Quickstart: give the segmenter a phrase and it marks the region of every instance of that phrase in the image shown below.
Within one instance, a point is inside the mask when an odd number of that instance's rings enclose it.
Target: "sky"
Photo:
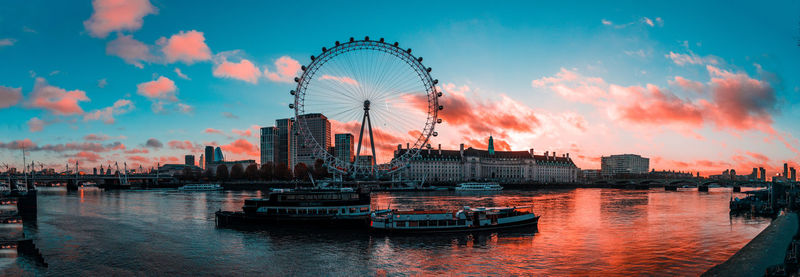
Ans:
[[[754,167],[764,166],[770,176],[782,171],[783,162],[797,167],[800,162],[800,65],[800,3],[793,1],[754,2],[750,1],[670,1],[660,2],[622,1],[598,4],[594,1],[557,2],[533,1],[508,2],[498,5],[482,1],[367,1],[333,5],[329,2],[299,1],[156,1],[144,0],[44,1],[3,1],[0,11],[0,161],[18,167],[22,162],[21,146],[30,150],[26,158],[59,169],[76,161],[88,167],[127,161],[130,167],[182,162],[185,154],[200,156],[203,145],[221,146],[228,159],[259,159],[258,127],[274,125],[274,119],[291,117],[293,79],[324,46],[332,47],[334,41],[369,36],[399,42],[424,59],[443,94],[439,102],[445,106],[432,145],[452,149],[461,144],[483,149],[492,134],[497,149],[569,154],[581,169],[597,169],[602,155],[633,153],[649,157],[651,168],[717,174],[730,167],[745,175]]]

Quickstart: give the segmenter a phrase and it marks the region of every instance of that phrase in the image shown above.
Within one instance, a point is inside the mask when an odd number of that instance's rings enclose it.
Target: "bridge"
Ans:
[[[28,186],[39,184],[40,185],[65,184],[68,190],[77,190],[80,185],[86,184],[91,182],[97,184],[100,188],[109,189],[127,189],[133,186],[150,187],[159,186],[159,184],[172,184],[177,181],[171,176],[155,174],[9,174],[5,174],[0,174],[0,180],[6,180],[11,184],[24,183]]]
[[[701,191],[708,191],[709,186],[716,185],[723,187],[732,187],[736,192],[742,187],[764,187],[772,182],[757,180],[729,180],[717,179],[695,178],[658,179],[648,178],[633,179],[619,178],[617,179],[607,179],[597,180],[591,183],[598,186],[606,186],[614,188],[647,189],[654,187],[663,187],[667,190],[677,190],[677,188],[683,186],[694,187]]]

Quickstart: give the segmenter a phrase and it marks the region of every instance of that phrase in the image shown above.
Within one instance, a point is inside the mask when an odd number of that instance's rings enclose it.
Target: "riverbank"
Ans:
[[[798,230],[799,226],[797,213],[789,213],[787,214],[778,216],[771,224],[745,246],[726,261],[713,267],[704,273],[702,276],[763,276],[768,268],[774,265],[783,264],[787,249]]]

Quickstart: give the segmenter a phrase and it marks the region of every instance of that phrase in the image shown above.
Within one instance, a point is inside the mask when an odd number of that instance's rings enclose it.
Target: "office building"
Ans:
[[[225,160],[221,149],[220,147],[216,147],[215,151],[214,152],[214,157],[213,161],[216,162],[221,162]]]
[[[319,113],[314,113],[310,114],[300,115],[300,119],[306,124],[305,128],[309,131],[311,135],[318,145],[322,146],[325,151],[329,151],[333,143],[331,137],[331,124],[327,117]],[[297,152],[294,156],[296,159],[295,164],[300,163],[304,163],[307,165],[313,165],[317,158],[314,154],[314,144],[310,141],[304,141],[305,138],[294,139],[296,144],[293,149]],[[296,136],[303,136],[296,132],[291,132]],[[299,128],[302,126],[295,126]]]
[[[275,152],[275,165],[283,164],[291,168],[292,163],[293,159],[292,151],[293,129],[294,120],[287,118],[285,119],[280,119],[276,120],[276,126],[275,126],[277,133],[277,144]]]
[[[278,132],[277,127],[271,126],[273,127],[262,127],[260,130],[260,161],[262,165],[263,165],[269,162],[276,164],[276,153],[278,149]]]
[[[623,154],[621,155],[601,156],[601,173],[605,176],[612,176],[620,174],[643,174],[649,172],[649,158],[645,158],[634,154]]]
[[[353,162],[354,158],[354,135],[347,133],[341,134],[335,134],[335,142],[334,153],[335,157],[341,161],[348,162]]]
[[[765,168],[761,167],[759,167],[760,175],[759,177],[760,181],[766,181],[766,173]]]
[[[784,163],[783,168],[783,172],[782,176],[787,179],[789,179],[789,176],[788,163]]]
[[[201,169],[205,170],[205,166],[206,166],[204,158],[204,156],[202,153],[199,160],[199,162],[198,166],[202,168]]]
[[[207,169],[209,168],[208,164],[214,161],[214,147],[212,146],[206,146],[205,149],[204,153],[205,157],[205,168]]]
[[[193,155],[185,155],[185,165],[195,165],[195,156]]]
[[[796,171],[794,167],[790,168],[790,180],[794,182],[798,181],[797,180]]]

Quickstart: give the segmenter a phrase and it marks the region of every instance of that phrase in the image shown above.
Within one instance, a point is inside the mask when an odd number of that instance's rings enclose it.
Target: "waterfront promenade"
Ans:
[[[762,276],[770,266],[783,264],[787,248],[798,231],[798,216],[795,212],[779,216],[765,229],[739,251],[724,262],[708,270],[701,276]]]

